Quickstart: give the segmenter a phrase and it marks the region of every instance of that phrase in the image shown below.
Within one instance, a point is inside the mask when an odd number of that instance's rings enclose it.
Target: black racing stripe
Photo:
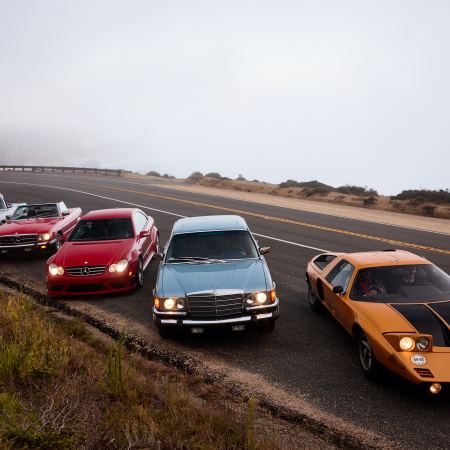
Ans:
[[[446,302],[438,303],[433,303],[427,305],[432,309],[447,322],[447,325],[450,326],[450,301]]]
[[[426,306],[422,304],[394,304],[396,305],[390,305],[406,318],[419,333],[428,334],[433,335],[433,345],[446,347],[450,345],[450,336],[447,328],[441,320]]]

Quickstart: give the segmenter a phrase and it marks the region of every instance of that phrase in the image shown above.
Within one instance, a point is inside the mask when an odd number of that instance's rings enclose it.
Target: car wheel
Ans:
[[[160,251],[160,240],[159,233],[157,233],[156,242],[156,246],[155,253],[161,252]]]
[[[136,274],[136,285],[138,289],[142,288],[144,283],[144,269],[142,261],[141,257],[140,259],[139,257],[138,262]]]
[[[263,320],[260,322],[259,323],[259,329],[264,332],[269,333],[274,331],[276,320],[274,319],[266,319],[268,320]]]
[[[357,342],[360,365],[363,371],[367,378],[373,381],[377,380],[379,378],[380,372],[381,367],[376,358],[369,340],[367,336],[362,331],[358,336]]]
[[[309,284],[308,287],[308,301],[310,306],[313,311],[317,313],[321,312],[323,307],[320,300],[316,297],[311,286]]]
[[[61,248],[61,238],[60,234],[57,234],[55,240],[54,244],[53,245],[53,249],[55,253]]]

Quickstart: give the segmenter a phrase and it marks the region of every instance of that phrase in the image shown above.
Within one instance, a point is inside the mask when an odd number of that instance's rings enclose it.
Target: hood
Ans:
[[[60,218],[44,218],[40,219],[28,219],[8,222],[3,225],[0,229],[0,235],[25,234],[40,234],[52,231],[55,224],[59,223]]]
[[[132,244],[132,239],[126,239],[122,240],[89,242],[72,242],[68,241],[63,244],[55,256],[53,262],[64,267],[79,266],[108,265],[116,263],[122,259],[128,259],[128,254]]]
[[[433,336],[433,345],[441,347],[450,347],[450,301],[445,301],[441,302],[434,302],[419,304],[395,304],[389,305],[416,329],[419,333],[428,334]]]
[[[203,264],[165,264],[160,266],[156,291],[161,297],[174,296],[176,297],[185,296],[190,293],[205,291],[211,291],[222,289],[241,290],[245,292],[252,292],[262,290],[268,290],[272,288],[271,282],[267,278],[266,269],[264,260],[246,260],[223,263]]]

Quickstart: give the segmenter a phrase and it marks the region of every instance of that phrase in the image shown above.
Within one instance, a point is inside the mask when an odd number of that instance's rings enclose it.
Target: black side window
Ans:
[[[135,220],[136,234],[139,234],[144,228],[147,222],[147,217],[143,214],[139,212],[136,212],[135,216]]]
[[[342,259],[337,265],[328,275],[326,279],[333,287],[338,286],[342,286],[345,292],[346,291],[351,278],[354,271],[354,266]]]
[[[336,255],[326,254],[325,255],[321,255],[319,256],[313,261],[316,266],[323,270],[326,266],[336,258]]]

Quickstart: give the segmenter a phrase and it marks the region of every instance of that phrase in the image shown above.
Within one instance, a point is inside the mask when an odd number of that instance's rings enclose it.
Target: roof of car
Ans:
[[[134,208],[115,208],[113,209],[107,209],[97,210],[91,211],[83,215],[82,219],[96,220],[101,219],[124,218],[131,218],[133,212],[137,210]]]
[[[184,218],[179,220],[174,224],[172,234],[199,232],[223,230],[249,230],[246,222],[242,217],[235,215],[212,215],[210,216],[204,216]]]
[[[424,258],[407,251],[401,250],[386,250],[384,251],[370,251],[366,252],[350,253],[343,255],[346,260],[353,264],[358,266],[371,265],[387,265],[410,264],[415,264],[430,263],[427,259]]]

